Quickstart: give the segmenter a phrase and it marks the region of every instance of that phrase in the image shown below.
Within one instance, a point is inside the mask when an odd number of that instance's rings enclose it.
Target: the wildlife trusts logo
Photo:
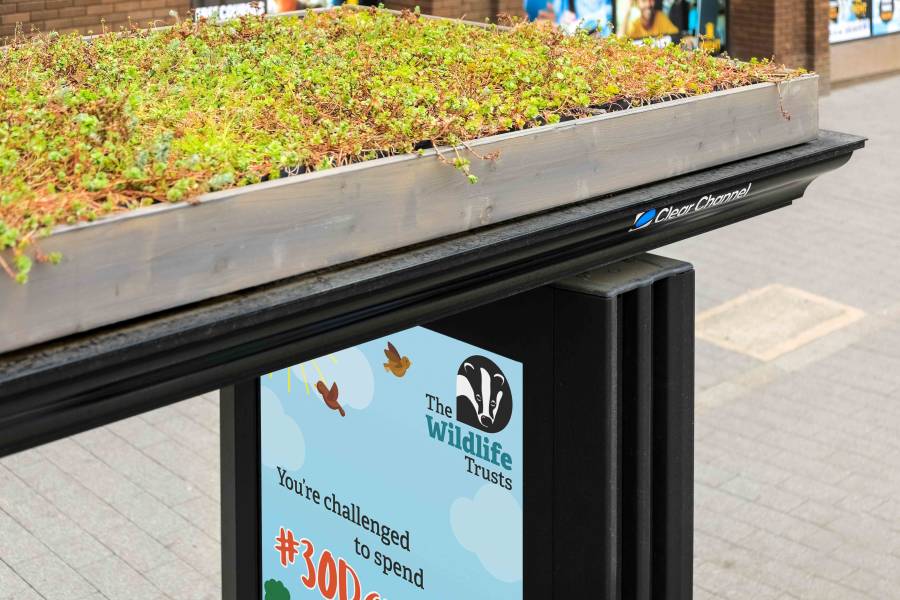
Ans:
[[[498,434],[509,425],[513,412],[513,398],[507,377],[493,361],[481,355],[474,355],[467,358],[460,366],[457,373],[455,416],[453,407],[442,403],[437,395],[426,393],[426,412],[425,416],[427,435],[433,440],[463,453],[467,473],[508,490],[514,489],[512,475],[514,460],[513,453],[504,449],[503,443],[510,438]]]
[[[484,356],[474,355],[465,360],[459,368],[457,378],[457,420],[487,433],[497,433],[503,430],[511,419],[513,408],[513,399],[507,379],[499,367],[492,361]]]

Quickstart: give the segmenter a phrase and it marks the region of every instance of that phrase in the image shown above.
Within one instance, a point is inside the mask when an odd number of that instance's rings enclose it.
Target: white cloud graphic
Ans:
[[[372,401],[374,394],[374,377],[370,363],[364,354],[356,346],[302,364],[291,367],[292,374],[301,381],[307,381],[314,395],[319,396],[314,387],[321,375],[325,380],[326,385],[330,387],[333,382],[337,382],[339,390],[339,401],[344,407],[359,410],[365,409]]]
[[[264,425],[263,436],[261,443],[262,464],[273,469],[278,466],[291,471],[298,470],[303,464],[305,460],[305,442],[303,434],[297,423],[289,416],[285,412],[280,400],[273,391],[263,387],[261,391],[261,421]]]
[[[450,506],[450,524],[456,538],[465,549],[477,555],[484,568],[498,580],[509,583],[522,581],[523,531],[523,516],[521,506],[511,493],[495,485],[486,484],[478,491],[473,499],[459,498]]]

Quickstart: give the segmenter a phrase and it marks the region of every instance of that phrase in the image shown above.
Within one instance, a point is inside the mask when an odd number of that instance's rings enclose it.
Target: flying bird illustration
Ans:
[[[389,341],[384,352],[388,362],[383,363],[384,368],[398,377],[403,377],[411,365],[410,359],[406,356],[401,357],[395,346]]]
[[[346,416],[343,408],[338,401],[339,392],[338,387],[336,382],[333,382],[330,389],[327,387],[324,381],[320,380],[316,383],[316,388],[322,396],[325,403],[328,407],[339,412],[342,417]]]

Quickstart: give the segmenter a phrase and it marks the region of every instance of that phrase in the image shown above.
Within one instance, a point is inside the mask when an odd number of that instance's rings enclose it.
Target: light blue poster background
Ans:
[[[873,35],[883,35],[900,32],[900,1],[893,2],[893,11],[892,18],[886,22],[881,18],[882,4],[881,0],[873,0]],[[889,3],[885,2],[885,9],[891,9]]]
[[[323,597],[319,590],[307,590],[299,581],[307,570],[300,554],[285,568],[275,547],[281,526],[291,530],[298,540],[305,537],[315,545],[314,564],[326,549],[347,561],[361,578],[362,598],[371,592],[379,592],[383,600],[522,599],[522,570],[523,503],[522,364],[423,328],[413,328],[267,375],[261,378],[261,493],[263,582],[276,578],[289,590],[291,600]],[[459,366],[472,355],[483,355],[496,363],[508,380],[514,409],[509,424],[497,434],[485,434],[513,458],[510,472],[479,458],[476,462],[512,480],[511,492],[468,471],[464,451],[429,436],[425,415],[459,426],[464,436],[470,431],[482,433],[456,420],[456,379]],[[277,465],[324,496],[334,495],[344,504],[356,503],[364,514],[403,533],[410,531],[410,552],[395,545],[385,546],[374,534],[281,486]],[[424,570],[424,590],[375,564],[376,551],[416,571]],[[387,340],[412,364],[401,378],[383,368]],[[315,384],[320,379],[338,384],[339,400],[347,416],[327,406]],[[427,410],[429,393],[454,410],[452,420]],[[354,538],[370,548],[369,561],[356,554]]]

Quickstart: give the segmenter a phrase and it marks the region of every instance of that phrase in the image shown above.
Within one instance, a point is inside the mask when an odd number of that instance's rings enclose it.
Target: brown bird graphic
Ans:
[[[383,363],[384,368],[398,377],[403,377],[411,365],[410,359],[406,356],[401,357],[395,346],[389,341],[384,352],[389,362]]]
[[[327,387],[324,381],[321,380],[316,383],[316,388],[322,396],[325,403],[328,407],[339,412],[343,418],[345,415],[345,411],[338,401],[339,392],[338,387],[336,382],[333,382],[330,389]]]

